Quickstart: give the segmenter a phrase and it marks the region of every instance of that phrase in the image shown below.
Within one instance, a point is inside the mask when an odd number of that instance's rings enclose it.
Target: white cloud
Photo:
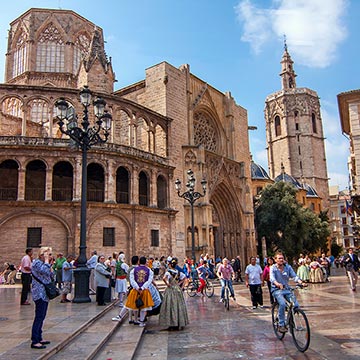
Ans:
[[[273,0],[273,4],[272,8],[260,8],[255,6],[251,0],[241,0],[235,9],[239,19],[243,26],[244,33],[241,40],[250,43],[255,53],[259,53],[266,42],[275,37],[279,39],[285,34],[287,39],[287,43],[292,54],[296,56],[297,62],[304,65],[322,68],[330,65],[335,58],[338,46],[347,37],[347,31],[342,21],[344,15],[348,4],[348,0]]]
[[[329,184],[330,186],[334,186],[338,185],[339,186],[339,190],[344,190],[349,187],[349,179],[347,175],[342,173],[333,172],[329,172]]]

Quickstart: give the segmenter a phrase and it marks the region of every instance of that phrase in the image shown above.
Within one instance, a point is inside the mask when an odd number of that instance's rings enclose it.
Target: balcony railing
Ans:
[[[116,202],[120,204],[128,204],[129,202],[129,196],[128,192],[123,192],[117,191],[116,194]]]
[[[53,188],[52,193],[52,200],[55,201],[72,201],[73,197],[73,194],[72,189],[65,189],[57,188]]]
[[[0,200],[17,200],[17,188],[0,188]]]

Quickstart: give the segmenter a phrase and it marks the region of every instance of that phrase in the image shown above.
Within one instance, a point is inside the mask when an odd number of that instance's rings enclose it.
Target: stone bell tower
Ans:
[[[265,114],[269,171],[271,178],[278,176],[283,169],[302,184],[306,183],[314,188],[322,199],[322,207],[327,209],[329,200],[328,179],[325,153],[323,127],[322,123],[319,98],[316,92],[310,89],[297,87],[295,73],[292,60],[285,41],[284,51],[281,61],[281,90],[269,95],[265,102]]]

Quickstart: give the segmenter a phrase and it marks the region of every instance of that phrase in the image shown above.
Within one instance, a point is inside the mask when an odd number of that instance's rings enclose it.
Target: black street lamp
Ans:
[[[80,227],[80,241],[78,263],[77,267],[74,271],[75,291],[73,302],[78,303],[91,302],[89,295],[89,281],[90,271],[87,267],[86,248],[87,186],[87,151],[94,145],[107,142],[111,125],[112,116],[105,109],[106,102],[101,98],[96,98],[93,102],[95,116],[96,120],[94,125],[90,126],[88,114],[88,108],[91,103],[91,93],[86,85],[80,92],[80,101],[84,108],[82,121],[80,127],[77,121],[77,116],[73,107],[63,98],[62,98],[55,103],[57,110],[58,125],[62,133],[68,135],[75,144],[82,152],[82,167],[81,190],[81,204]]]
[[[187,172],[188,178],[186,185],[187,191],[182,194],[180,193],[181,189],[181,182],[178,178],[175,182],[175,187],[177,191],[178,196],[185,199],[190,203],[191,211],[191,238],[192,242],[191,243],[192,259],[195,260],[195,239],[194,216],[194,203],[200,198],[205,196],[206,192],[206,186],[207,182],[204,178],[201,182],[202,187],[203,191],[203,194],[195,191],[194,192],[196,179],[195,179],[193,171],[190,168]]]

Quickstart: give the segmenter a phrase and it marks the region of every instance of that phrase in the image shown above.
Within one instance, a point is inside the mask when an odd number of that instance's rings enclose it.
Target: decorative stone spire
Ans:
[[[280,75],[282,79],[282,88],[283,90],[287,90],[292,88],[296,88],[296,81],[295,79],[297,75],[295,73],[293,69],[293,62],[288,52],[286,40],[286,36],[284,34],[284,51],[281,62],[281,71]]]
[[[107,57],[104,48],[104,40],[102,34],[102,32],[95,26],[90,47],[90,49],[88,57],[84,59],[84,62],[86,70],[89,71],[91,67],[95,60],[96,59],[98,59],[106,72],[109,70],[110,62]]]

